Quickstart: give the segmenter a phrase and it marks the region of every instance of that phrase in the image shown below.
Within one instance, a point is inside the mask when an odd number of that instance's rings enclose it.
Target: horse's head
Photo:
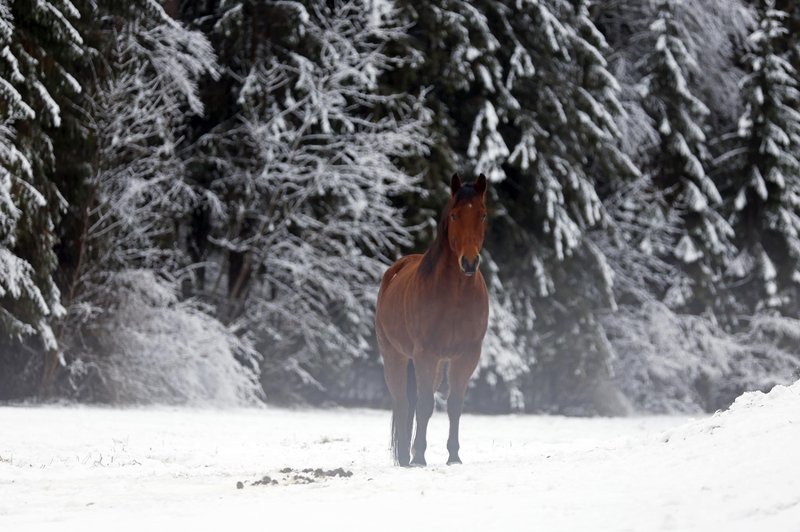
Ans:
[[[480,252],[484,241],[486,216],[485,194],[487,186],[487,179],[482,173],[474,184],[462,184],[459,174],[454,174],[451,179],[451,196],[449,208],[448,231],[448,238],[450,247],[458,259],[458,264],[462,272],[468,276],[474,275],[477,271],[480,261]]]

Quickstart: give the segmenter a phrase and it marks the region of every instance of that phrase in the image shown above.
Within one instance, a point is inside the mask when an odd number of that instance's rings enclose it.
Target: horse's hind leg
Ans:
[[[462,411],[464,398],[469,380],[477,365],[480,357],[481,348],[479,344],[477,347],[459,357],[452,359],[449,365],[448,374],[449,393],[447,403],[447,408],[450,426],[447,447],[449,454],[447,465],[462,464],[459,455],[459,424]]]
[[[411,424],[413,423],[413,411],[411,411],[407,393],[408,367],[408,358],[384,342],[380,342],[382,355],[384,363],[384,376],[393,402],[392,427],[392,439],[391,443],[394,460],[401,466],[408,466],[410,461]]]
[[[414,451],[411,464],[425,466],[426,462],[424,454],[427,446],[427,426],[434,409],[434,381],[436,376],[437,362],[436,358],[427,353],[419,353],[415,352],[414,363],[417,386],[416,432],[414,440]]]

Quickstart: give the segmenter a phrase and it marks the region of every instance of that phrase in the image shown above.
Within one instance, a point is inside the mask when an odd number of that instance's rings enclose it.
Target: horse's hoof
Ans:
[[[411,461],[410,466],[413,467],[426,467],[427,465],[426,461],[424,460],[419,460],[415,459]]]
[[[452,458],[454,459],[450,459],[447,461],[447,465],[461,465],[462,463],[462,461],[458,458]]]

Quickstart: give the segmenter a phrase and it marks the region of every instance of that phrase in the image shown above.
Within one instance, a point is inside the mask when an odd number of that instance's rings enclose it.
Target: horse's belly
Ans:
[[[376,310],[376,321],[379,335],[384,343],[388,343],[391,348],[407,356],[411,357],[414,346],[412,335],[409,330],[409,320],[405,312],[403,284],[401,279],[391,279],[379,298]],[[394,277],[405,276],[406,272],[401,272]]]
[[[427,352],[441,358],[451,358],[459,356],[465,353],[471,353],[481,345],[486,331],[488,314],[477,306],[469,306],[440,308],[436,305],[431,305],[426,308],[420,308],[412,321],[414,328],[411,335],[416,350]]]
[[[474,352],[475,347],[481,345],[486,329],[486,320],[481,314],[468,318],[461,316],[457,317],[450,313],[433,309],[426,309],[413,310],[384,308],[379,308],[378,313],[384,340],[389,342],[393,348],[410,357],[417,351],[447,359],[456,357],[468,352]]]
[[[414,344],[412,339],[405,327],[404,321],[399,319],[394,319],[393,315],[386,318],[385,317],[381,323],[381,331],[383,335],[384,341],[389,343],[391,347],[403,354],[410,357],[413,352]]]

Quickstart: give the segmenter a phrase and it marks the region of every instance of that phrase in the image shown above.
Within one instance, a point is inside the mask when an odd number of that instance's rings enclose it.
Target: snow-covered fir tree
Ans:
[[[713,179],[708,174],[710,159],[705,121],[710,109],[694,94],[694,80],[701,72],[695,40],[698,36],[687,29],[685,18],[692,16],[683,7],[681,0],[664,0],[659,3],[647,35],[654,49],[644,58],[645,77],[642,82],[646,108],[652,117],[660,135],[660,141],[654,149],[648,169],[652,176],[652,182],[663,194],[662,207],[677,214],[682,221],[674,238],[664,249],[653,249],[654,253],[664,256],[671,253],[688,275],[679,277],[666,293],[668,304],[680,308],[688,308],[700,311],[713,305],[716,284],[724,267],[732,259],[733,249],[730,241],[733,231],[721,213],[722,198]],[[648,208],[648,215],[655,214],[658,220],[666,221],[671,212],[654,212]]]
[[[6,238],[6,245],[11,244],[11,253],[16,256],[16,278],[27,286],[26,293],[37,297],[18,298],[19,287],[12,291],[4,310],[15,317],[18,325],[22,322],[32,325],[38,334],[35,350],[48,352],[44,366],[45,381],[58,362],[59,352],[50,322],[64,312],[60,302],[60,292],[53,277],[58,265],[54,249],[57,238],[57,224],[66,205],[54,177],[55,167],[54,144],[59,135],[69,136],[68,129],[71,106],[82,89],[73,75],[83,54],[83,39],[75,25],[81,15],[70,0],[29,2],[17,0],[0,5],[3,73],[0,94],[5,104],[2,117],[6,140],[5,161],[17,212],[14,236]],[[33,379],[34,365],[41,369],[41,359],[17,361],[27,369],[29,379]],[[19,349],[11,348],[9,356],[19,360]],[[18,327],[14,332],[32,332]]]
[[[394,249],[409,242],[402,211],[392,203],[392,198],[415,189],[417,180],[397,166],[398,160],[426,151],[425,111],[415,96],[384,92],[378,84],[381,74],[406,60],[386,53],[387,44],[401,31],[388,4],[351,1],[329,7],[288,2],[273,6],[273,17],[263,24],[280,23],[280,28],[255,27],[242,15],[255,8],[246,1],[219,12],[214,27],[219,50],[231,70],[225,74],[236,97],[231,118],[203,136],[197,161],[215,177],[207,186],[226,209],[215,217],[211,238],[217,251],[212,252],[214,284],[207,283],[201,293],[216,304],[222,318],[250,336],[265,355],[265,388],[277,398],[292,387],[320,388],[320,369],[333,370],[368,353],[377,283]],[[265,37],[287,29],[291,31],[269,41]]]
[[[791,0],[776,0],[775,8],[786,13],[784,21],[787,31],[785,35],[785,41],[782,45],[788,53],[790,61],[796,70],[800,69],[800,4]]]
[[[0,296],[4,304],[0,307],[0,326],[5,340],[13,339],[19,341],[24,336],[36,334],[37,329],[47,331],[47,325],[43,322],[50,313],[50,306],[44,298],[35,278],[35,273],[30,263],[16,253],[17,225],[25,209],[29,211],[44,208],[44,199],[36,190],[21,184],[19,172],[29,179],[29,164],[26,158],[14,145],[12,140],[14,132],[7,126],[1,126],[0,131]]]
[[[535,312],[534,328],[527,331],[529,349],[536,357],[528,390],[538,409],[560,404],[564,408],[613,408],[614,398],[600,397],[607,375],[609,352],[605,335],[594,311],[614,307],[613,276],[603,253],[587,236],[591,230],[604,227],[608,221],[598,190],[638,176],[638,169],[619,148],[620,132],[617,123],[623,113],[619,97],[619,84],[607,68],[608,45],[589,17],[587,1],[530,3],[504,13],[502,26],[514,29],[505,40],[514,43],[506,83],[518,107],[501,114],[513,129],[508,136],[510,156],[505,166],[507,178],[497,185],[507,213],[497,220],[495,235],[503,251],[500,256],[517,296],[517,313]],[[581,394],[573,393],[570,402],[560,395],[564,378],[580,384]],[[529,27],[542,28],[536,32],[525,31]]]
[[[750,71],[744,80],[742,87],[746,108],[739,121],[738,141],[722,159],[727,167],[734,210],[732,220],[741,252],[729,269],[737,287],[734,295],[745,309],[754,310],[766,307],[797,309],[797,287],[800,277],[800,159],[800,75],[791,63],[786,49],[780,44],[786,42],[786,13],[775,8],[774,1],[764,0],[758,3],[758,27],[750,37],[751,49],[747,56]]]
[[[493,214],[487,244],[491,276],[498,275],[491,305],[516,318],[502,334],[506,341],[496,354],[487,349],[477,384],[481,392],[501,402],[516,396],[529,368],[535,367],[533,379],[585,370],[587,375],[605,367],[601,335],[591,310],[613,304],[612,281],[602,252],[584,237],[591,228],[603,225],[605,217],[596,186],[638,175],[636,167],[619,148],[620,133],[616,123],[622,113],[617,82],[606,66],[607,43],[590,19],[588,2],[551,1],[530,3],[434,1],[408,3],[404,11],[413,23],[409,41],[425,58],[410,66],[399,81],[409,87],[432,85],[427,101],[435,114],[432,176],[448,164],[469,174],[483,172],[494,182],[491,188]],[[527,385],[529,408],[542,408],[545,402],[554,402],[553,389]],[[537,345],[537,338],[560,339]],[[490,326],[490,339],[502,332]],[[425,185],[435,191],[439,181]],[[590,371],[590,359],[600,360]]]
[[[425,103],[433,115],[429,128],[431,145],[428,155],[403,161],[404,167],[421,175],[423,195],[415,193],[404,198],[409,205],[407,216],[410,223],[423,229],[414,234],[415,242],[410,250],[421,251],[434,238],[440,209],[449,196],[449,177],[457,170],[469,181],[484,172],[493,182],[504,178],[503,163],[510,153],[500,130],[498,110],[508,107],[511,97],[504,83],[503,50],[492,23],[497,4],[489,2],[470,2],[458,0],[442,0],[418,2],[397,1],[400,20],[410,28],[394,45],[413,59],[385,76],[383,81],[411,93],[425,94]],[[527,372],[527,364],[518,329],[521,323],[514,311],[509,287],[499,276],[499,265],[487,248],[483,254],[485,275],[489,286],[491,315],[484,352],[478,372],[476,395],[490,399],[502,408],[524,408],[524,402],[519,387],[519,377]],[[498,207],[496,192],[490,185],[490,212]]]
[[[122,5],[116,2],[93,2],[81,5],[85,19],[95,21],[82,29],[87,48],[91,50],[92,68],[83,71],[82,126],[88,135],[83,148],[94,156],[82,162],[80,178],[65,192],[74,223],[62,226],[64,296],[67,312],[57,329],[66,369],[60,382],[69,385],[69,393],[81,398],[143,402],[158,401],[177,402],[211,400],[235,403],[252,401],[259,388],[248,348],[200,306],[178,299],[180,276],[189,263],[177,244],[179,227],[176,222],[188,214],[197,200],[194,189],[185,180],[185,159],[180,141],[189,117],[204,112],[196,87],[202,74],[216,75],[216,64],[211,45],[201,33],[189,31],[168,16],[156,0],[140,0]],[[60,157],[62,172],[73,162],[67,154]]]
[[[702,65],[702,69],[687,77],[693,95],[703,102],[710,111],[702,120],[710,149],[715,152],[715,138],[729,131],[731,122],[735,122],[741,111],[738,87],[743,72],[737,58],[739,47],[745,43],[753,25],[753,15],[747,0],[707,0],[703,2],[675,2],[670,5],[672,16],[684,31],[684,43],[692,54]],[[613,51],[610,68],[622,84],[623,104],[628,112],[622,123],[624,145],[636,162],[646,169],[652,157],[651,144],[659,139],[658,124],[645,113],[641,81],[648,73],[648,62],[642,59],[653,54],[656,41],[650,26],[658,17],[658,10],[662,3],[654,0],[608,0],[594,5],[592,11],[598,26],[606,36]]]
[[[13,19],[7,2],[1,1],[0,6],[0,46],[4,51],[2,57],[4,74],[0,79],[0,94],[4,109],[0,131],[0,258],[0,297],[4,303],[0,307],[0,328],[6,341],[10,337],[20,340],[23,335],[32,335],[51,310],[36,282],[34,269],[26,259],[19,256],[16,247],[18,223],[24,212],[33,212],[44,207],[45,199],[31,184],[33,178],[30,162],[14,143],[15,131],[12,126],[16,120],[34,118],[35,114],[13,84],[23,81],[18,66],[18,61],[9,48],[14,36]]]
[[[185,159],[180,142],[189,119],[205,112],[196,87],[202,75],[216,76],[216,62],[210,43],[202,34],[188,30],[167,15],[157,0],[137,0],[122,6],[115,2],[91,2],[85,15],[101,22],[85,30],[88,44],[96,51],[90,74],[84,80],[84,126],[93,141],[85,148],[95,153],[85,178],[70,196],[76,218],[80,220],[74,232],[64,231],[64,237],[75,249],[74,269],[69,273],[67,305],[105,291],[91,286],[114,272],[130,268],[148,268],[163,274],[186,265],[176,248],[162,243],[175,240],[176,221],[191,211],[196,193],[185,179]]]

